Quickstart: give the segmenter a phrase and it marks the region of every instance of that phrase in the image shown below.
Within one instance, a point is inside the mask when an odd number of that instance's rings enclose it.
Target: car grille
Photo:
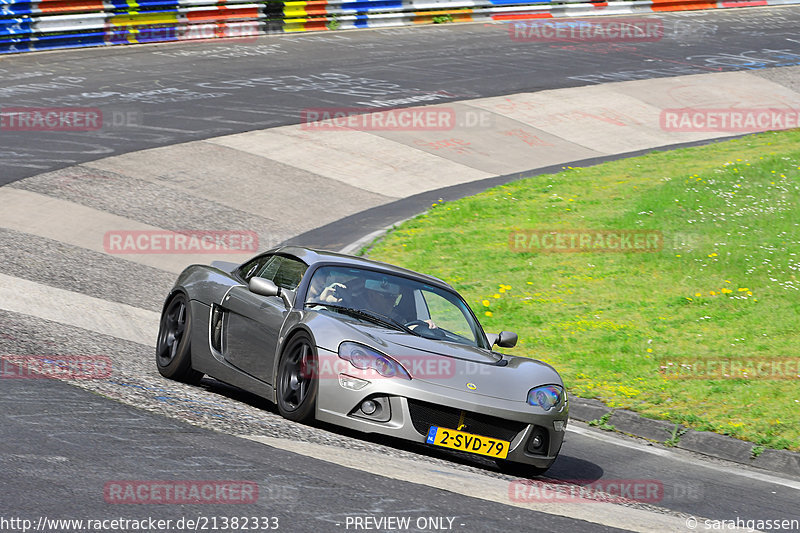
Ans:
[[[527,427],[527,423],[506,420],[500,418],[462,410],[409,399],[408,403],[413,426],[421,435],[426,435],[431,426],[443,427],[457,430],[462,412],[464,413],[463,425],[467,426],[461,429],[466,432],[503,440],[510,441],[521,431]]]

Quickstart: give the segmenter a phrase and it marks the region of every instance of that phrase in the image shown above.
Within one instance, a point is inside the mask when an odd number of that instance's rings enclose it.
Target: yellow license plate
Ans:
[[[439,446],[464,451],[496,458],[505,459],[509,450],[510,442],[483,436],[476,435],[464,432],[446,428],[432,426],[429,430],[426,443]]]

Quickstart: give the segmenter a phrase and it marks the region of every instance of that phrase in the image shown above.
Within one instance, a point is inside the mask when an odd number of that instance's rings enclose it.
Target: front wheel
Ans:
[[[314,417],[318,387],[318,378],[316,370],[316,356],[313,343],[308,333],[302,332],[293,337],[284,348],[279,363],[277,381],[277,406],[280,414],[285,418],[299,422],[310,422]]]
[[[192,320],[190,310],[186,296],[182,293],[177,293],[169,302],[162,314],[160,324],[156,348],[156,362],[159,372],[165,377],[191,384],[197,384],[204,374],[195,370],[191,367],[191,344],[190,340]]]

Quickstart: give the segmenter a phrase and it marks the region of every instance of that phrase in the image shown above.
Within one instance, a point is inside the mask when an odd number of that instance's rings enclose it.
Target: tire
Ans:
[[[495,462],[501,472],[511,475],[524,478],[532,478],[540,476],[546,473],[549,469],[551,465],[544,467],[538,467],[524,463],[509,461],[500,459],[496,459]]]
[[[190,308],[187,297],[182,293],[178,293],[170,299],[161,317],[156,349],[156,365],[161,375],[170,379],[190,384],[198,384],[204,374],[195,370],[191,367],[191,334],[192,324]]]
[[[277,373],[276,388],[277,406],[280,414],[285,418],[293,421],[306,423],[314,420],[318,387],[318,376],[315,370],[317,359],[313,342],[307,333],[301,332],[294,336],[285,346],[282,352]]]

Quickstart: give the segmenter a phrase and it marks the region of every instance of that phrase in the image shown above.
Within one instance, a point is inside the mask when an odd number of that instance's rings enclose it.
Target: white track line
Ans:
[[[76,327],[141,344],[148,344],[154,346],[159,322],[159,313],[119,303],[109,301],[19,278],[0,274],[0,309]]]
[[[506,480],[438,465],[364,451],[338,448],[312,443],[253,435],[242,435],[242,437],[281,449],[346,467],[402,481],[414,483],[471,497],[535,511],[637,532],[687,532],[686,519],[670,514],[659,513],[605,502],[559,503],[521,501],[513,496],[515,486]]]
[[[606,434],[595,431],[573,426],[568,426],[567,431],[615,445],[667,458],[673,461],[678,461],[713,470],[731,475],[735,475],[800,490],[800,482],[775,476],[750,469],[743,466],[728,466],[704,461],[687,455],[662,448],[637,443],[618,438],[610,434]]]

